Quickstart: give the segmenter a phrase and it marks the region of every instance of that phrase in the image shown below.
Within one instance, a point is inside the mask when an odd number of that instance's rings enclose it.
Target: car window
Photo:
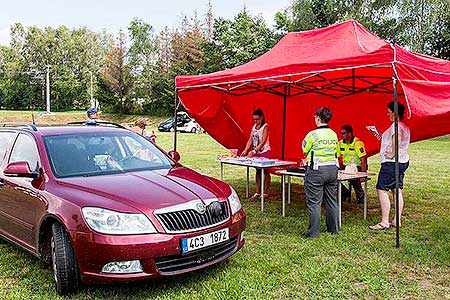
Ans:
[[[171,168],[171,162],[164,153],[163,153],[149,141],[141,136],[127,131],[128,132],[70,134],[46,136],[44,138],[44,142],[52,169],[56,177],[64,177],[102,175],[114,173],[165,168]]]
[[[28,164],[31,170],[35,169],[39,161],[39,157],[34,139],[28,135],[24,134],[19,134],[17,139],[12,150],[10,158],[9,163],[15,162],[24,161],[28,162]]]
[[[131,155],[139,158],[145,161],[152,162],[154,162],[158,164],[163,164],[162,157],[156,155],[146,147],[137,140],[127,136],[128,137],[124,137],[123,142],[124,142],[126,147],[130,152]]]
[[[13,142],[14,139],[16,135],[16,133],[12,132],[0,132],[0,163],[2,162],[7,151]]]

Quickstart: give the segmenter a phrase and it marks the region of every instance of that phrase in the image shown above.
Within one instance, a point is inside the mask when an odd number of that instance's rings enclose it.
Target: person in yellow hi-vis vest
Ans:
[[[317,128],[309,132],[304,139],[302,145],[302,150],[307,155],[308,165],[305,175],[304,187],[309,215],[309,226],[307,232],[302,235],[308,238],[318,238],[320,231],[321,207],[322,200],[324,201],[326,213],[326,223],[327,231],[332,234],[339,234],[338,220],[337,185],[338,164],[337,157],[337,153],[338,139],[336,133],[327,126],[332,117],[332,111],[325,107],[316,110],[314,118]]]
[[[339,141],[339,145],[337,153],[338,158],[342,158],[341,170],[342,169],[351,164],[355,164],[359,172],[367,172],[367,156],[364,144],[360,139],[354,136],[353,130],[352,126],[348,125],[342,125],[340,133],[343,139]],[[354,188],[357,196],[357,203],[364,203],[364,192],[362,188],[360,180],[356,179],[350,181],[350,186]],[[344,200],[350,198],[350,192],[343,184],[342,186],[341,195]]]

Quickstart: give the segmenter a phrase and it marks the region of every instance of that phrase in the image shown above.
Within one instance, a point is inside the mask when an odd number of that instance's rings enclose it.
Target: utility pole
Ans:
[[[93,74],[91,70],[89,70],[90,76],[90,101],[91,107],[96,107],[96,104],[93,99]]]
[[[50,67],[51,66],[47,65],[46,82],[46,109],[47,113],[49,113],[51,112],[50,107],[50,87],[49,70]]]

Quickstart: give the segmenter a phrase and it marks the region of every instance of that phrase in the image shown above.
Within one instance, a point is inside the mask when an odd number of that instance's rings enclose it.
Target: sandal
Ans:
[[[261,195],[259,193],[255,193],[255,194],[247,199],[251,200],[255,200],[259,198],[260,198]]]
[[[389,226],[384,226],[383,224],[379,223],[374,225],[369,226],[367,227],[371,230],[384,230],[389,229]]]
[[[391,222],[393,223],[390,223],[390,226],[395,228],[396,227],[397,227],[396,223],[395,222]],[[401,223],[400,226],[399,227],[401,227]]]

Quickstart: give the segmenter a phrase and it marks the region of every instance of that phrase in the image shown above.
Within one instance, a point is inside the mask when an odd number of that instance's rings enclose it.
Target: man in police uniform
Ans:
[[[338,139],[336,133],[327,126],[332,117],[332,113],[327,107],[322,107],[317,110],[314,117],[317,128],[307,134],[302,144],[302,150],[307,155],[308,165],[305,176],[304,186],[309,214],[309,228],[303,237],[314,238],[318,238],[320,231],[321,207],[322,199],[325,203],[327,231],[332,234],[338,234],[338,205],[336,197],[337,191],[337,176],[338,170],[337,153]]]
[[[367,159],[364,144],[361,140],[354,136],[353,132],[353,128],[349,125],[343,125],[340,132],[343,139],[339,141],[339,145],[337,153],[338,157],[342,157],[341,169],[343,169],[347,166],[351,164],[355,164],[360,172],[367,172]],[[356,179],[350,181],[350,186],[354,188],[357,196],[357,203],[363,203],[364,199],[364,192],[362,188],[360,180]],[[350,199],[350,192],[343,184],[341,190],[343,199]]]

